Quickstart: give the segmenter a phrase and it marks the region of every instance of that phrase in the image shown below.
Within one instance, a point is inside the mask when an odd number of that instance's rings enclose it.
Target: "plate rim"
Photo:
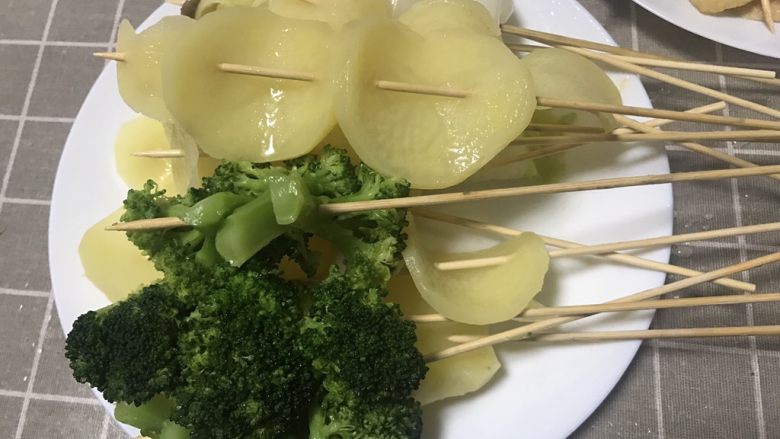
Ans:
[[[745,43],[739,40],[733,40],[725,38],[721,33],[720,35],[715,31],[711,31],[711,29],[717,29],[719,22],[736,20],[750,22],[743,25],[754,24],[757,26],[763,26],[768,36],[772,35],[763,22],[733,17],[702,14],[702,19],[713,20],[712,26],[692,27],[683,19],[669,13],[662,9],[652,0],[633,0],[633,2],[659,18],[672,24],[677,27],[714,42],[751,53],[776,59],[780,59],[780,33],[776,34],[777,43],[774,51],[768,46],[762,45],[757,48],[748,46],[749,42]],[[685,3],[690,7],[695,9],[688,0],[678,0]]]

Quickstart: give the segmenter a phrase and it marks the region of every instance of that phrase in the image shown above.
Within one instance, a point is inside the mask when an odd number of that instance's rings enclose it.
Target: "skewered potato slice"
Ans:
[[[474,0],[424,0],[413,5],[409,10],[399,17],[399,21],[418,33],[425,35],[439,33],[445,31],[461,31],[466,29],[489,36],[500,37],[501,33],[497,20],[493,18],[485,7],[480,3]]]
[[[117,69],[118,89],[123,100],[134,110],[147,116],[160,121],[170,121],[171,116],[162,98],[162,87],[160,69],[160,61],[162,56],[177,39],[182,38],[193,23],[191,19],[181,16],[172,16],[164,18],[148,29],[138,34],[127,20],[123,20],[118,28],[117,51],[125,55],[125,62],[118,62]]]
[[[477,350],[429,364],[427,373],[413,397],[424,405],[448,398],[464,395],[478,390],[490,381],[501,366],[492,347],[486,347]],[[416,324],[417,348],[424,353],[440,351],[455,344],[447,339],[450,335],[467,335],[484,336],[488,335],[487,327],[476,326],[453,322]],[[421,297],[409,275],[400,275],[392,278],[387,288],[391,291],[387,300],[398,304],[405,315],[436,313]]]
[[[391,17],[391,4],[386,0],[269,0],[268,5],[271,12],[283,17],[298,19],[321,21],[329,24],[334,30],[338,31],[347,23],[363,17]]]
[[[169,109],[182,128],[193,137],[202,150],[214,158],[263,162],[288,159],[309,153],[335,125],[333,105],[334,87],[330,80],[331,50],[335,34],[325,23],[281,18],[264,8],[233,7],[218,10],[203,17],[187,39],[183,40],[163,62],[164,98]],[[217,69],[219,63],[232,63],[313,74],[316,79],[310,82],[226,73]]]
[[[444,33],[424,38],[401,24],[390,20],[364,20],[345,31],[345,61],[336,108],[337,118],[348,140],[363,161],[381,173],[407,179],[414,188],[430,189],[445,188],[463,181],[484,165],[525,129],[535,108],[535,98],[528,70],[498,39],[470,32]],[[405,93],[383,90],[375,86],[377,79],[466,90],[471,94],[464,98],[457,98]]]
[[[582,56],[563,49],[553,49],[537,49],[522,59],[531,73],[535,90],[538,96],[550,98],[617,105],[622,105],[620,92],[611,80],[599,66]],[[598,113],[598,114],[582,111],[552,109],[543,111],[547,113],[547,117],[552,119],[563,118],[568,114],[575,115],[568,123],[586,126],[600,126],[608,132],[619,126],[611,114]]]
[[[109,215],[90,228],[83,236],[79,246],[79,253],[86,277],[113,302],[122,300],[138,288],[158,279],[162,278],[163,274],[157,271],[151,261],[136,247],[128,240],[124,233],[107,232],[104,228],[117,222],[125,209],[120,208]]]
[[[447,253],[432,251],[423,246],[415,228],[411,225],[404,257],[408,269],[423,298],[438,312],[451,320],[472,325],[486,325],[506,321],[520,313],[541,289],[549,264],[549,257],[543,241],[533,233],[525,233],[484,250],[462,253]],[[436,262],[466,260],[509,255],[509,260],[500,265],[477,268],[443,271],[435,267]]]
[[[115,162],[117,173],[130,188],[140,188],[150,179],[154,180],[161,188],[173,194],[182,194],[199,181],[199,152],[197,147],[187,134],[173,124],[163,124],[158,121],[142,116],[123,124],[118,133],[115,143]],[[131,154],[150,150],[161,151],[176,149],[184,151],[184,158],[156,158],[136,157]],[[204,157],[204,164],[207,168],[208,157]]]

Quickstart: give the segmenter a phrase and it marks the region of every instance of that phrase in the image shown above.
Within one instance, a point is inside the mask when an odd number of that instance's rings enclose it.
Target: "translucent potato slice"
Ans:
[[[312,20],[328,23],[333,29],[338,31],[347,23],[364,17],[391,17],[391,4],[386,0],[269,0],[268,6],[271,11],[279,16],[297,19]]]
[[[468,30],[495,37],[501,37],[501,32],[497,21],[480,2],[472,0],[424,0],[415,4],[407,11],[399,17],[399,21],[418,33],[425,35],[439,33],[443,31],[457,31]]]
[[[423,406],[447,398],[461,396],[478,390],[490,381],[501,366],[492,347],[487,347],[429,364],[429,369],[419,388],[413,395]],[[417,346],[423,354],[442,350],[455,344],[446,339],[451,335],[467,335],[484,336],[489,334],[486,327],[475,326],[452,322],[416,324]],[[405,315],[436,313],[421,297],[409,275],[398,275],[391,280],[388,286],[390,293],[388,300],[398,304]]]
[[[183,194],[189,188],[196,185],[203,175],[210,175],[216,166],[213,159],[206,156],[200,157],[197,147],[188,135],[174,124],[164,124],[144,116],[140,116],[125,123],[118,132],[115,144],[115,162],[117,173],[130,188],[140,188],[150,179],[154,180],[160,187],[172,194]],[[150,158],[133,156],[132,153],[156,150],[163,150],[178,149],[184,151],[185,156],[180,158]]]
[[[534,87],[538,96],[550,98],[617,105],[622,104],[620,92],[604,71],[596,64],[584,57],[566,50],[553,48],[536,50],[522,59],[531,73]],[[549,118],[564,118],[568,115],[574,115],[569,119],[572,124],[588,126],[598,126],[604,128],[608,132],[613,130],[619,126],[611,114],[595,114],[590,112],[554,109],[544,110]]]
[[[204,152],[218,159],[247,160],[263,162],[288,159],[309,153],[335,125],[333,103],[334,87],[330,79],[331,51],[335,35],[325,23],[281,18],[263,8],[233,7],[218,10],[203,17],[188,38],[181,41],[163,63],[164,98],[172,114],[185,131],[190,134]],[[216,68],[219,63],[231,63],[310,73],[318,78],[312,82],[280,79],[225,73]]]
[[[106,231],[105,227],[117,222],[124,210],[120,208],[112,213],[90,228],[84,235],[79,246],[79,253],[86,277],[113,302],[121,300],[140,287],[161,278],[163,273],[158,272],[150,261],[129,241],[124,233],[110,232]]]
[[[390,20],[364,20],[345,31],[345,61],[336,108],[337,118],[349,142],[363,161],[381,173],[407,179],[414,188],[429,189],[445,188],[461,182],[477,171],[523,131],[531,118],[536,103],[529,73],[518,59],[498,39],[470,32],[441,33],[424,38],[401,24]],[[374,83],[379,79],[467,90],[472,94],[464,99],[405,93],[378,89]]]
[[[117,63],[117,75],[119,92],[124,101],[134,110],[154,119],[162,121],[170,121],[171,116],[162,98],[162,88],[160,68],[160,62],[163,55],[177,39],[182,38],[193,22],[190,18],[182,16],[170,16],[162,19],[156,24],[137,35],[132,25],[124,19],[119,26],[116,51],[125,54],[125,61]]]
[[[431,251],[422,245],[414,227],[410,227],[404,259],[417,287],[425,301],[441,314],[454,321],[476,325],[486,325],[509,320],[521,312],[541,289],[549,264],[549,257],[543,241],[533,233],[526,233],[507,240],[493,247],[478,251],[463,253],[446,253]],[[474,259],[500,256],[510,256],[509,260],[501,265],[479,268],[443,271],[433,265],[437,262]]]

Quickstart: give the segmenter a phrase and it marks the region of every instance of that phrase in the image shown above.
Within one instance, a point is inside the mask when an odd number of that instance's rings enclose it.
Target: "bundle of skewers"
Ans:
[[[738,273],[780,261],[780,252],[704,272],[647,259],[624,251],[780,230],[779,222],[627,241],[587,245],[434,211],[431,206],[504,198],[686,182],[755,177],[780,180],[780,165],[760,166],[697,142],[709,140],[775,142],[780,138],[780,110],[666,74],[655,69],[673,69],[711,73],[755,81],[774,88],[780,85],[774,71],[683,61],[574,38],[491,22],[490,17],[457,23],[458,7],[474,12],[472,1],[423,1],[398,23],[385,18],[367,19],[365,24],[344,25],[344,18],[323,24],[276,17],[285,1],[270,1],[271,11],[217,6],[192,19],[173,20],[138,35],[125,26],[116,52],[94,54],[118,63],[120,87],[129,106],[166,124],[175,124],[187,134],[187,143],[133,153],[137,156],[175,162],[208,155],[221,160],[264,162],[258,169],[278,169],[288,193],[306,192],[306,178],[297,175],[300,158],[317,151],[322,140],[338,124],[347,139],[352,157],[388,178],[406,180],[415,192],[401,196],[354,200],[312,193],[299,198],[295,210],[282,220],[272,196],[267,202],[276,216],[278,236],[293,228],[313,232],[308,217],[328,222],[374,212],[408,212],[410,217],[460,226],[470,233],[491,234],[512,243],[491,251],[445,256],[425,249],[411,224],[404,254],[407,270],[432,312],[407,313],[402,317],[422,329],[455,322],[481,326],[515,321],[516,327],[493,334],[448,333],[446,348],[421,353],[428,365],[507,342],[583,342],[662,338],[779,336],[780,325],[766,326],[654,329],[637,331],[563,332],[558,327],[593,315],[628,311],[742,304],[780,301],[780,293],[754,294],[760,286],[731,278]],[[427,194],[424,190],[445,189],[501,167],[553,157],[571,150],[608,142],[674,142],[692,152],[713,158],[734,168],[471,190]],[[679,276],[683,279],[603,303],[568,306],[544,306],[532,301],[542,285],[550,260],[585,256]],[[569,62],[581,63],[585,70],[600,66],[653,79],[712,98],[716,102],[684,111],[634,107],[616,101],[608,85],[599,96],[568,99],[555,91],[574,87],[546,82],[538,72],[550,72]],[[128,217],[106,229],[133,234],[202,230],[204,217],[181,212],[141,219]],[[243,64],[235,54],[220,58],[232,40],[208,46],[207,36],[233,26],[245,33],[244,23],[254,23],[256,34],[242,34],[250,45],[273,39],[271,55],[253,49],[253,58],[266,56],[270,64]],[[478,52],[495,60],[489,75],[471,68],[416,71],[412,64],[392,68],[399,59],[393,51],[409,56],[435,57],[440,60]],[[285,54],[282,40],[268,34],[286,29],[318,39],[319,45],[306,48],[306,63],[279,61],[279,53]],[[269,243],[269,238],[247,255],[228,250],[213,222],[203,232],[221,258],[239,267]],[[507,271],[524,278],[495,287],[492,303],[471,307],[485,291],[468,291],[477,281],[461,282],[465,278],[501,277]],[[709,282],[737,291],[732,295],[670,299],[663,296]],[[228,115],[203,113],[210,106],[218,113],[247,91],[247,78],[264,78],[262,97],[234,103],[239,110]],[[430,135],[419,159],[414,154],[421,123],[437,124],[448,117],[454,134]],[[695,122],[728,127],[719,131],[665,131],[660,128],[673,122]],[[388,121],[366,113],[382,113],[382,103],[412,114],[390,128]],[[348,44],[340,49],[337,69],[329,55],[315,52],[331,50],[338,32],[349,32]],[[760,114],[765,118],[736,117],[714,114],[731,104]],[[452,7],[451,21],[431,30],[426,14],[440,13]],[[268,102],[279,102],[280,111],[294,111],[301,102],[312,105],[288,119],[274,112]],[[218,219],[223,228],[233,212],[252,202],[242,198]],[[234,88],[209,89],[208,84],[238,79]],[[503,43],[500,36],[526,38],[536,44]],[[430,50],[415,55],[415,44],[431,44]],[[228,118],[241,119],[227,129],[217,129]],[[498,123],[489,121],[492,113],[497,108],[503,112]],[[321,7],[325,0],[307,0],[309,9]],[[602,80],[597,75],[577,70],[594,83]],[[422,121],[411,120],[426,112],[436,115]],[[361,63],[379,62],[382,68],[370,69]],[[441,77],[443,83],[411,80]],[[150,64],[164,70],[150,75]],[[643,122],[626,116],[652,118]],[[294,165],[277,165],[283,159]],[[574,121],[561,115],[575,114]]]

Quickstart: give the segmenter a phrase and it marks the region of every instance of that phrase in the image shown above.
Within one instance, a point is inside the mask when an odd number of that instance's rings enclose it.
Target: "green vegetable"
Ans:
[[[181,369],[177,356],[178,339],[185,319],[190,309],[176,297],[172,289],[163,284],[155,284],[146,287],[123,301],[97,311],[91,311],[78,317],[68,337],[65,348],[65,356],[69,359],[74,377],[78,382],[89,383],[100,390],[108,401],[124,401],[139,405],[149,400],[159,393],[169,392],[179,384]]]
[[[174,215],[186,221],[189,227],[172,230],[130,232],[128,236],[164,274],[164,278],[111,307],[80,316],[68,338],[65,350],[77,379],[99,388],[110,401],[118,401],[117,417],[142,429],[156,439],[357,438],[398,439],[419,437],[422,427],[420,406],[410,396],[426,373],[424,361],[415,347],[414,325],[404,320],[397,306],[385,303],[386,283],[399,261],[404,244],[405,211],[386,210],[327,217],[316,208],[321,203],[367,200],[407,195],[409,188],[405,181],[383,177],[365,166],[355,167],[344,152],[327,148],[321,155],[301,158],[280,167],[225,161],[200,187],[178,197],[168,197],[150,181],[143,189],[128,192],[123,221]],[[291,258],[312,274],[319,257],[306,245],[313,234],[331,241],[343,254],[343,265],[331,267],[328,278],[318,284],[292,282],[282,279],[278,265],[282,258]]]

